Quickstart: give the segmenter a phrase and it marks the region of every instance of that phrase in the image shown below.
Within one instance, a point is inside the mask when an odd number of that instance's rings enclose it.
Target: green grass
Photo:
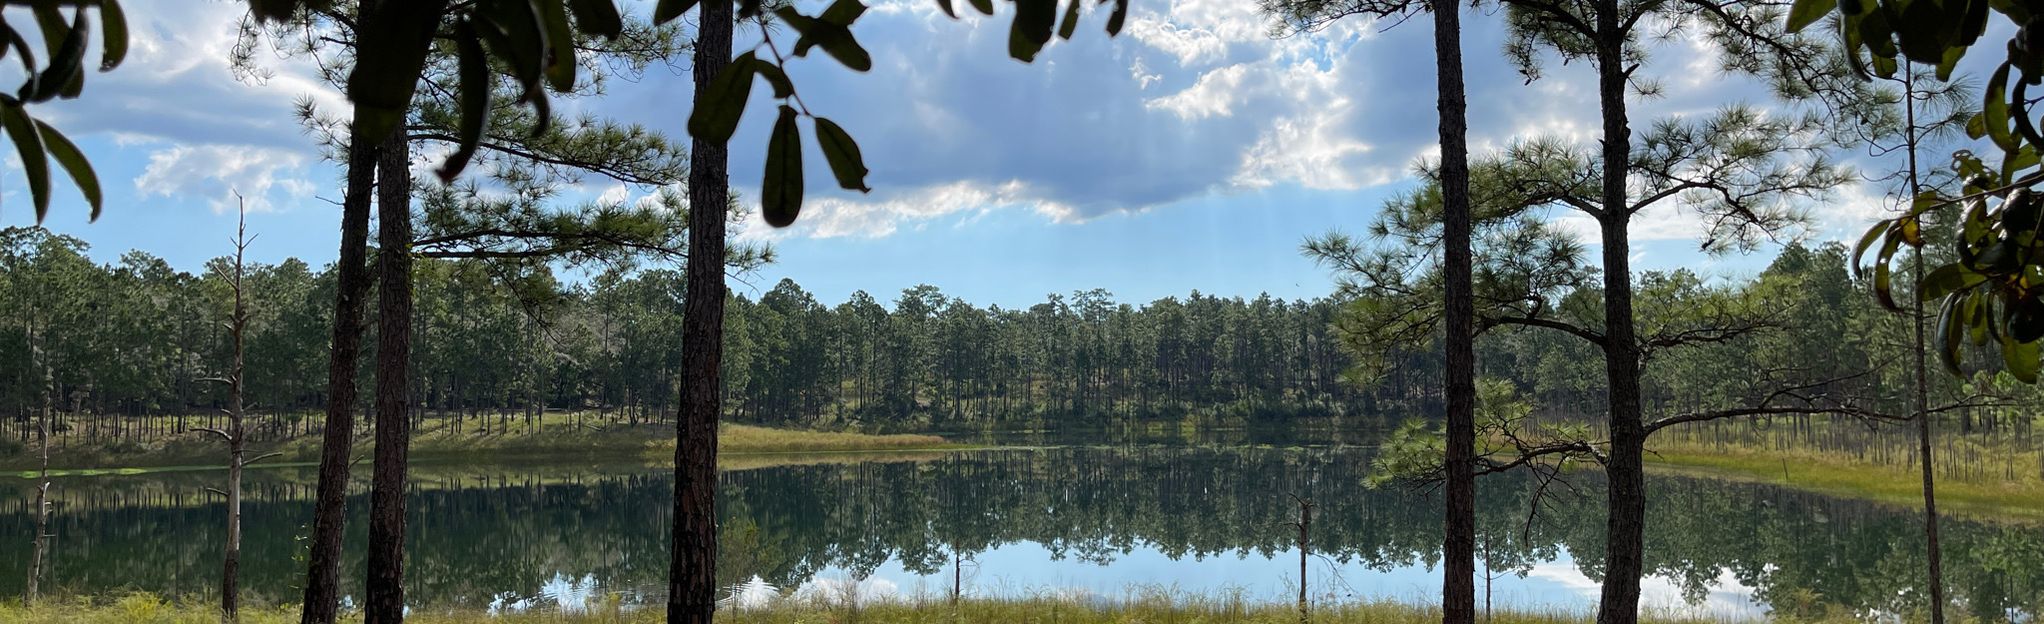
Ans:
[[[1872,500],[1908,507],[1922,506],[1920,472],[1914,467],[1865,461],[1851,454],[1736,446],[1722,447],[1686,442],[1654,443],[1648,457],[1649,466],[1664,472],[1773,484],[1836,496]],[[2013,479],[1940,477],[1936,484],[1939,508],[1941,512],[1986,519],[2003,518],[2044,519],[2044,480],[2032,475]]]
[[[672,462],[675,446],[672,426],[652,425],[579,428],[549,426],[540,434],[485,432],[430,423],[416,433],[411,447],[412,460],[423,463],[455,461],[485,463],[538,459],[622,461],[661,464]],[[755,466],[806,460],[800,455],[933,452],[978,448],[929,435],[878,435],[847,432],[803,431],[728,424],[720,426],[720,461]],[[140,449],[97,449],[74,446],[52,451],[52,476],[87,476],[219,469],[225,452],[219,443],[194,434],[187,438],[171,440]],[[303,436],[279,443],[251,444],[251,454],[281,453],[257,466],[267,467],[314,465],[318,459],[318,436]],[[39,458],[27,454],[0,458],[0,473],[34,479]],[[370,452],[370,440],[357,439],[354,450],[358,455]]]
[[[1156,591],[1105,604],[1053,598],[967,599],[956,605],[940,598],[859,604],[838,600],[785,600],[764,608],[720,611],[717,621],[732,624],[956,624],[960,623],[1071,624],[1301,624],[1300,613],[1290,605],[1257,604],[1230,597],[1185,598]],[[47,601],[25,609],[16,600],[0,605],[0,622],[34,624],[216,624],[220,615],[211,604],[165,602],[147,594],[135,594],[112,599]],[[544,612],[493,616],[479,611],[450,611],[416,607],[406,620],[416,624],[569,624],[656,623],[664,620],[660,608],[622,609],[613,604],[592,604],[586,612],[571,614]],[[1421,624],[1441,621],[1439,610],[1432,606],[1387,602],[1352,602],[1313,608],[1308,622],[1324,624]],[[1590,621],[1588,612],[1549,609],[1545,610],[1499,610],[1490,622],[1497,624],[1559,624]],[[240,620],[246,624],[295,624],[297,617],[294,607],[244,607]],[[1702,624],[1738,621],[1646,613],[1641,621],[1651,624]],[[360,614],[349,614],[342,621],[360,622]]]

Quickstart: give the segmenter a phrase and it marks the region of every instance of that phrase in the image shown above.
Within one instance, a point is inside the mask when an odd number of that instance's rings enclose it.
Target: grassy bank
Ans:
[[[411,448],[412,459],[423,463],[457,461],[485,463],[533,459],[590,460],[664,463],[672,461],[675,445],[672,427],[653,425],[547,429],[544,433],[486,433],[437,427],[418,430]],[[877,435],[848,432],[801,431],[727,424],[720,427],[720,459],[751,465],[780,461],[762,456],[940,451],[973,448],[937,436],[901,434]],[[224,453],[223,446],[208,437],[196,434],[151,445],[115,448],[71,447],[52,451],[52,473],[62,475],[119,474],[218,469]],[[315,436],[305,436],[278,443],[252,445],[251,454],[279,453],[260,465],[277,466],[304,465],[317,462],[319,439]],[[28,453],[0,457],[0,474],[27,475],[36,469],[39,458]],[[358,455],[369,453],[370,441],[358,438],[354,449]]]
[[[721,611],[717,621],[732,624],[943,624],[994,622],[1025,624],[1300,624],[1300,614],[1293,606],[1257,604],[1221,598],[1182,600],[1161,597],[1103,604],[1047,598],[1021,599],[968,599],[954,606],[942,599],[848,605],[835,601],[784,600],[771,607]],[[0,606],[0,621],[25,624],[216,624],[219,614],[210,604],[166,603],[147,595],[133,595],[109,601],[59,601],[24,610],[16,600]],[[413,610],[406,620],[417,624],[597,624],[662,622],[664,614],[657,608],[629,610],[610,605],[595,605],[583,613],[536,613],[493,615],[477,611]],[[1441,621],[1439,610],[1430,606],[1385,602],[1355,602],[1314,608],[1308,621],[1321,624],[1427,624]],[[1498,610],[1489,621],[1493,624],[1559,624],[1591,621],[1590,613],[1561,610]],[[289,607],[243,608],[243,624],[296,624],[297,610]],[[1701,624],[1739,621],[1648,614],[1641,620],[1650,624]],[[359,614],[342,620],[359,623]]]
[[[1907,507],[1922,506],[1921,476],[1918,467],[1865,460],[1850,453],[1733,446],[1677,441],[1655,443],[1648,459],[1651,467],[1661,472],[1772,484],[1835,496],[1872,500]],[[2044,479],[2018,473],[2012,479],[2003,471],[1982,471],[1982,475],[1939,475],[1936,486],[1940,511],[1970,517],[2044,519]]]

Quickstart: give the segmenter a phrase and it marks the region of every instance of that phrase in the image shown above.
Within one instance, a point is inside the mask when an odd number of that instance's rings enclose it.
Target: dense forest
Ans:
[[[728,418],[739,422],[877,430],[1103,427],[1158,420],[1227,424],[1331,418],[1385,425],[1439,405],[1440,349],[1395,352],[1373,363],[1379,383],[1359,384],[1341,374],[1361,372],[1343,342],[1342,304],[1331,298],[1302,301],[1193,294],[1131,305],[1100,289],[1057,295],[1023,309],[975,306],[928,285],[907,289],[889,301],[861,292],[832,306],[785,280],[757,294],[731,297],[724,370]],[[0,232],[0,306],[0,361],[23,362],[0,377],[0,399],[14,440],[29,436],[31,415],[47,400],[61,413],[60,439],[137,439],[198,426],[225,402],[222,369],[227,363],[225,260],[192,274],[138,250],[109,265],[93,262],[77,239],[20,228]],[[613,269],[573,282],[542,272],[510,275],[486,261],[421,259],[417,271],[412,405],[420,418],[472,418],[501,425],[551,410],[587,413],[605,423],[670,422],[680,356],[682,275],[667,268]],[[1845,249],[1791,245],[1756,277],[1722,277],[1688,272],[1644,273],[1638,281],[1649,410],[1670,411],[1750,401],[1779,375],[1839,379],[1825,391],[1901,411],[1907,321],[1878,308],[1846,270]],[[334,284],[333,273],[293,259],[250,268],[249,392],[261,440],[314,431]],[[1587,345],[1553,332],[1498,328],[1479,342],[1483,375],[1506,380],[1544,413],[1564,417],[1599,412],[1603,390],[1597,355]],[[1998,408],[1959,410],[1953,417],[1961,431],[2030,427],[2006,410],[2035,404],[2021,384],[1995,384],[1985,372],[1969,381],[1936,377],[1946,398],[1988,391],[2025,393]],[[1656,354],[1652,345],[1705,319],[1732,316],[1766,319],[1752,331],[1718,342]],[[1569,307],[1599,296],[1588,286],[1562,298]]]

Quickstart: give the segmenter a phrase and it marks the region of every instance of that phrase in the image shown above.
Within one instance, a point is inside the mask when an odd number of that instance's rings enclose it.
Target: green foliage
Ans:
[[[99,182],[88,160],[72,142],[52,126],[29,115],[27,107],[57,98],[72,99],[81,95],[85,79],[84,61],[92,31],[87,8],[96,8],[101,20],[99,34],[102,40],[100,71],[112,71],[125,57],[128,41],[125,17],[117,0],[95,0],[72,4],[72,19],[64,19],[59,3],[34,3],[29,7],[45,47],[48,63],[39,65],[26,37],[5,19],[0,19],[0,50],[14,55],[21,65],[25,81],[11,94],[0,93],[0,126],[15,147],[21,160],[38,224],[46,218],[52,193],[49,162],[53,157],[70,178],[91,207],[90,218],[96,220],[101,213],[103,197]]]

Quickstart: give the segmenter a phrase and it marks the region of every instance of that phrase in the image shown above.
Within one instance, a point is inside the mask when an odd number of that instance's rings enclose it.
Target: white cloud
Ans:
[[[193,146],[179,145],[151,152],[148,166],[133,182],[142,198],[182,196],[206,199],[216,213],[232,210],[237,202],[236,193],[246,198],[251,213],[272,209],[272,190],[300,198],[313,194],[314,185],[295,174],[302,173],[305,156],[290,151],[242,146],[202,145]]]
[[[797,234],[815,238],[852,237],[883,238],[905,225],[916,226],[944,216],[973,211],[983,212],[1006,207],[1024,207],[1057,221],[1080,219],[1071,207],[1036,196],[1020,181],[1010,181],[996,185],[982,185],[971,181],[918,189],[889,199],[874,201],[842,197],[828,197],[806,201],[800,218],[793,227],[778,229],[768,226],[756,210],[742,229],[741,237],[750,240],[775,239]]]
[[[1151,109],[1161,109],[1170,111],[1187,121],[1216,116],[1230,116],[1232,108],[1245,94],[1242,90],[1248,67],[1240,63],[1203,74],[1193,86],[1170,95],[1148,100],[1144,104]]]

